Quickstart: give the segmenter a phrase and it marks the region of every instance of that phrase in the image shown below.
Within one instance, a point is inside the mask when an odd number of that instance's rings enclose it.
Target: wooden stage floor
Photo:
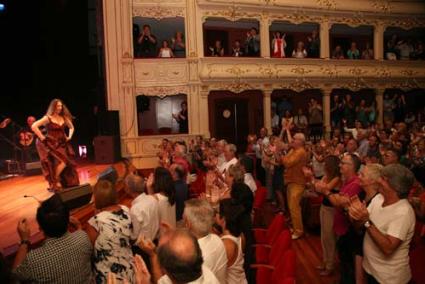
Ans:
[[[38,205],[38,202],[32,198],[24,198],[24,195],[34,196],[40,200],[44,200],[51,196],[51,192],[47,191],[47,183],[42,175],[34,176],[19,176],[0,181],[0,250],[11,246],[19,241],[18,235],[16,231],[17,223],[21,218],[28,218],[32,236],[39,231],[35,216]],[[86,164],[78,165],[77,169],[81,184],[88,183],[93,185],[96,183],[98,174],[111,165]]]

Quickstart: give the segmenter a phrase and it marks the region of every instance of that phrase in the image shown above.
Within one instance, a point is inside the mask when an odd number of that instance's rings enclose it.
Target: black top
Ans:
[[[188,187],[186,183],[182,180],[179,180],[175,181],[175,188],[176,194],[175,192],[176,210],[176,220],[178,221],[182,219],[182,217],[184,209],[184,203],[188,198]]]

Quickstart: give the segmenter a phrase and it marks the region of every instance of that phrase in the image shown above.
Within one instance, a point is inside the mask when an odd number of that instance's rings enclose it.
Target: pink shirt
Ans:
[[[334,218],[334,230],[336,235],[341,236],[347,233],[349,228],[350,224],[348,217],[342,208],[336,208]],[[350,179],[346,181],[343,185],[340,190],[340,194],[347,195],[345,196],[351,197],[359,194],[362,190],[360,185],[360,181],[358,177],[359,176],[355,176]]]

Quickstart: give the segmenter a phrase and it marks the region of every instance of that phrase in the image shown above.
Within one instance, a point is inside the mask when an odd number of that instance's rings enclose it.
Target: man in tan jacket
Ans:
[[[284,177],[284,181],[287,188],[287,200],[293,227],[292,239],[298,239],[304,234],[300,204],[305,187],[306,181],[303,173],[303,169],[307,164],[308,157],[304,147],[305,143],[305,136],[301,133],[296,133],[292,139],[291,135],[288,128],[287,132],[291,149],[287,155],[282,158],[282,162],[285,168]]]

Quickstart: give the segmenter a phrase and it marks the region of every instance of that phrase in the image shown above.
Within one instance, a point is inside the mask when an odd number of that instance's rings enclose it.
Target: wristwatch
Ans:
[[[364,223],[364,227],[367,229],[373,224],[368,220]]]
[[[28,240],[21,240],[20,245],[27,244],[25,245],[30,246],[31,242]]]

